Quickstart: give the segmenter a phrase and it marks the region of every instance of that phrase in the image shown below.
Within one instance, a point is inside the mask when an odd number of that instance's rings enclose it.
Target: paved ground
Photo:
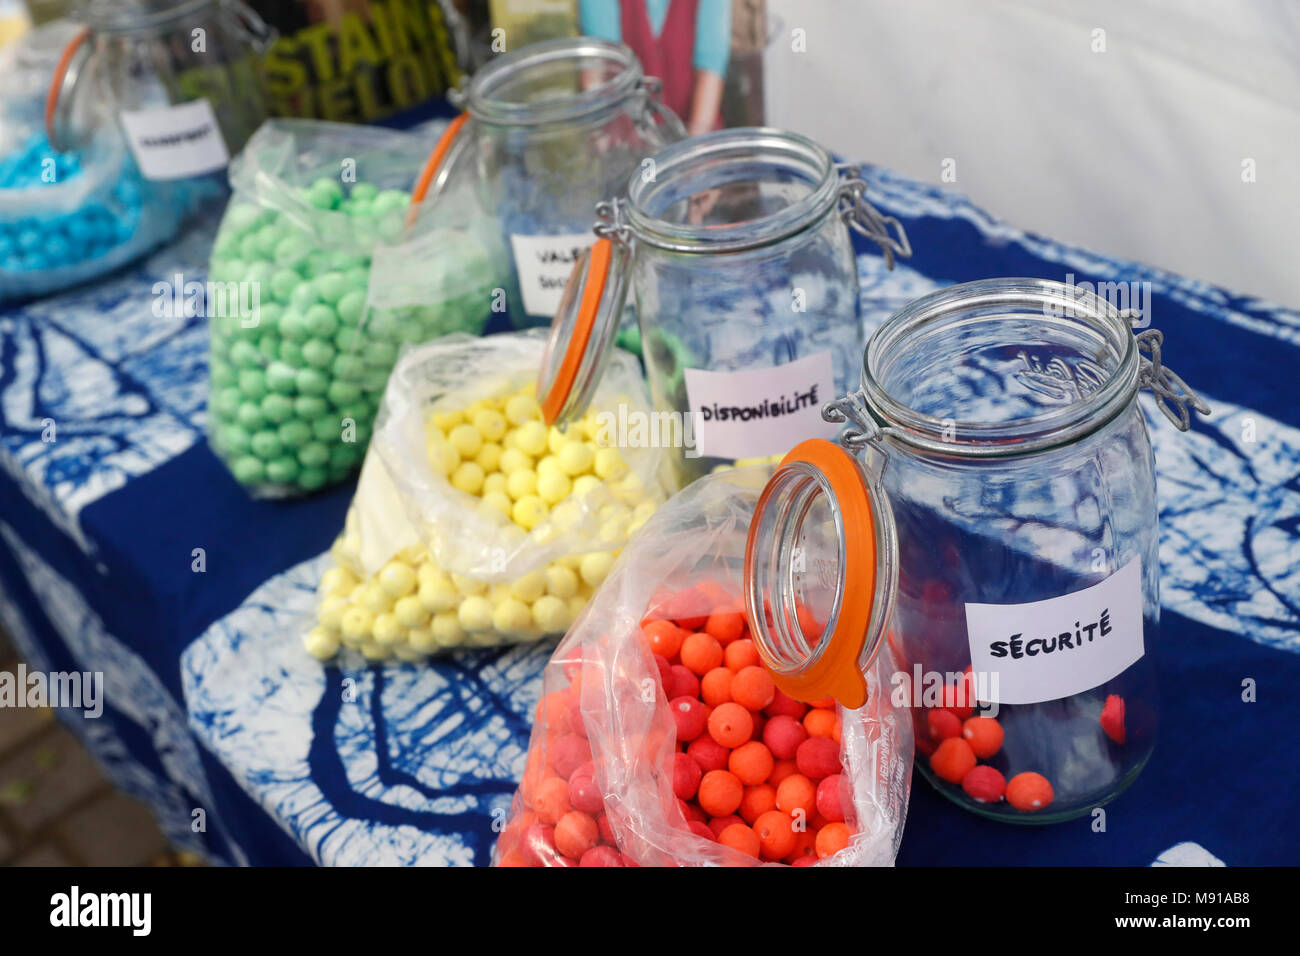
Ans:
[[[172,852],[145,805],[111,788],[93,759],[48,709],[0,707],[0,866],[115,865],[190,865],[199,862],[188,855]],[[18,661],[10,643],[0,629],[0,671],[14,672]]]

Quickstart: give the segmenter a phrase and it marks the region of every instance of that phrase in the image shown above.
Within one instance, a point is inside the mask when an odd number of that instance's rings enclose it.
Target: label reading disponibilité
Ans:
[[[1028,704],[1060,699],[1092,689],[1116,677],[1144,655],[1141,562],[1136,557],[1109,577],[1083,590],[1038,602],[1010,605],[967,603],[965,608],[973,672],[996,674],[998,680],[989,682],[999,704]]]
[[[229,163],[229,154],[212,107],[207,99],[198,99],[170,106],[121,111],[120,117],[125,136],[142,175],[149,180],[169,180],[199,176],[224,168]]]
[[[594,243],[596,236],[590,231],[584,233],[561,235],[510,235],[525,312],[530,315],[550,318],[555,315],[574,265],[584,250]]]
[[[821,405],[835,398],[833,355],[826,350],[779,366],[741,371],[715,371],[685,368],[685,386],[694,424],[698,453],[704,457],[745,458],[783,454],[805,438],[832,438],[840,427],[822,420]]]

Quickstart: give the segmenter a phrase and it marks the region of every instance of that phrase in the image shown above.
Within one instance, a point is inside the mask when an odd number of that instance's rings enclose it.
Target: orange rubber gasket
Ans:
[[[55,140],[53,125],[54,116],[66,73],[73,57],[90,34],[89,28],[83,28],[67,44],[61,54],[53,74],[50,87],[47,93],[44,116],[47,139],[53,144]]]
[[[570,394],[588,347],[607,282],[612,256],[613,241],[601,237],[592,244],[586,270],[586,283],[578,310],[571,339],[567,345],[554,382],[540,403],[545,423],[549,426],[556,422]]]
[[[853,457],[837,444],[823,439],[809,439],[797,445],[783,459],[779,467],[796,461],[812,465],[825,476],[840,512],[844,534],[844,559],[841,576],[840,611],[825,652],[801,672],[788,674],[772,673],[774,683],[788,696],[806,702],[832,696],[848,709],[861,707],[867,700],[866,679],[859,666],[874,608],[877,566],[875,522],[865,484]],[[751,550],[758,522],[751,522]]]
[[[469,113],[463,112],[452,121],[439,139],[422,169],[412,192],[405,224],[408,229],[415,220],[419,203],[423,201],[431,184],[438,172],[457,136],[469,118]]]

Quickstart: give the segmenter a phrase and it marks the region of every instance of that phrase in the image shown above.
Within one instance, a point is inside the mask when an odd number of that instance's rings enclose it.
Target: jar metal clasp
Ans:
[[[879,449],[879,439],[883,436],[883,432],[870,413],[863,390],[859,389],[847,395],[823,404],[822,417],[825,421],[835,424],[848,424],[846,428],[842,430],[837,440],[845,448],[856,453],[861,453],[870,445],[875,444]]]
[[[850,228],[877,244],[885,260],[887,268],[893,270],[896,257],[911,258],[912,249],[904,227],[896,217],[882,215],[865,197],[867,183],[861,178],[860,167],[851,164],[837,163],[835,168],[841,177],[839,193],[839,208],[842,219]]]
[[[597,237],[607,239],[626,247],[630,247],[631,229],[625,218],[625,200],[618,198],[598,202],[595,208],[597,221],[592,228]]]
[[[1138,376],[1138,389],[1150,389],[1154,397],[1156,406],[1179,431],[1187,431],[1190,427],[1190,408],[1202,415],[1210,414],[1209,406],[1181,377],[1162,363],[1161,352],[1163,341],[1163,332],[1155,329],[1147,329],[1135,334],[1140,357],[1140,366]],[[1125,312],[1125,318],[1132,318],[1131,313]]]

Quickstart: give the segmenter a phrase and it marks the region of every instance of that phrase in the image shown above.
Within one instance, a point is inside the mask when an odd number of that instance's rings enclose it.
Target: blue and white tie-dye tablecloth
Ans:
[[[151,260],[95,287],[0,313],[0,618],[34,668],[104,672],[108,707],[100,720],[66,713],[120,787],[150,802],[174,842],[231,863],[486,863],[495,812],[507,805],[523,760],[546,647],[472,653],[427,666],[323,668],[302,651],[298,637],[328,546],[341,524],[351,486],[295,502],[250,501],[203,444],[207,344],[204,320],[154,317],[153,283],[202,277],[211,233],[199,229]],[[868,171],[872,201],[904,222],[917,253],[891,273],[870,253],[859,258],[865,317],[871,328],[910,299],[945,284],[999,275],[1149,283],[1151,324],[1165,332],[1167,362],[1209,400],[1214,413],[1180,435],[1159,414],[1149,414],[1160,474],[1164,612],[1162,737],[1153,759],[1136,784],[1108,808],[1104,831],[1091,818],[1051,827],[1007,828],[954,808],[921,782],[916,786],[900,863],[1295,864],[1300,858],[1300,831],[1289,819],[1300,805],[1300,769],[1291,735],[1300,711],[1300,407],[1293,396],[1300,367],[1300,313],[1023,233],[948,193],[879,171]]]

